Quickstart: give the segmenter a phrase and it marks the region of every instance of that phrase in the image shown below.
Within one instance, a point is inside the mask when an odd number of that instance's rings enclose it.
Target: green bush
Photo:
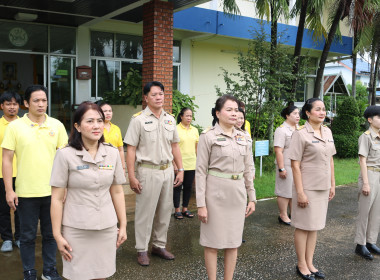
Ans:
[[[337,156],[341,158],[353,158],[358,156],[358,139],[362,132],[357,131],[355,132],[347,135],[341,134],[334,135],[334,142],[337,153],[336,157]]]
[[[195,97],[190,97],[189,95],[181,93],[181,92],[177,90],[173,90],[172,101],[172,112],[175,117],[177,117],[181,110],[186,107],[191,108],[193,112],[193,120],[195,120],[194,116],[196,111],[195,107],[196,108],[199,108],[199,106],[195,104],[194,99],[195,101]]]
[[[360,130],[360,125],[361,121],[360,112],[356,100],[352,97],[345,97],[340,105],[337,109],[337,115],[334,119],[332,123],[332,130],[334,139],[334,143],[336,148],[338,157],[345,158],[356,157],[358,152],[358,139],[361,133]]]

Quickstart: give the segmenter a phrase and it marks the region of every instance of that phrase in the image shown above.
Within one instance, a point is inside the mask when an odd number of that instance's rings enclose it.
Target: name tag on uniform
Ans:
[[[224,137],[219,137],[218,136],[217,141],[226,141],[226,138]]]
[[[104,170],[112,170],[114,167],[114,165],[99,165],[99,169]]]
[[[330,140],[329,138],[328,142],[334,142],[334,140]]]
[[[81,166],[77,166],[77,170],[80,170],[89,169],[89,165],[83,165]]]
[[[167,124],[172,125],[173,124],[171,120],[164,120],[164,123]]]
[[[312,143],[319,143],[321,141],[315,140],[313,140]]]
[[[152,121],[147,121],[149,122],[145,122],[145,124],[150,124],[154,122]]]

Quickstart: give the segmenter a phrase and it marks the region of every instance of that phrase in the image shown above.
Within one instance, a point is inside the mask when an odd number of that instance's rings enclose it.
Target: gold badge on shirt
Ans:
[[[54,130],[50,130],[49,135],[53,137],[55,135],[55,131]]]
[[[114,165],[106,165],[100,164],[99,167],[99,169],[104,170],[112,170],[114,167]]]

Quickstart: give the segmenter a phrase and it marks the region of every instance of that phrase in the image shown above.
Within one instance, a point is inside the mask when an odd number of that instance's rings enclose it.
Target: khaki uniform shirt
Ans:
[[[244,180],[248,195],[250,201],[256,201],[256,196],[253,182],[254,170],[255,172],[252,153],[252,142],[251,138],[247,136],[246,132],[237,129],[233,129],[232,136],[228,136],[218,124],[215,124],[215,126],[203,132],[200,137],[198,146],[197,155],[196,180],[197,188],[197,206],[200,207],[206,206],[205,200],[207,173],[208,170],[212,170],[223,173],[234,174],[238,174],[243,173]]]
[[[162,110],[160,118],[157,118],[147,106],[143,111],[133,116],[125,136],[124,141],[127,145],[136,146],[136,163],[147,163],[157,165],[172,162],[173,158],[171,143],[178,143],[180,140],[176,127],[176,123],[174,117],[168,113]]]
[[[284,165],[286,165],[290,166],[291,162],[289,158],[289,148],[292,135],[294,131],[292,127],[286,122],[283,123],[283,124],[278,127],[275,131],[274,138],[274,147],[278,147],[283,148],[283,155]],[[277,162],[275,159],[275,164],[277,164]]]
[[[68,146],[58,150],[55,157],[51,176],[50,185],[56,187],[68,187],[67,195],[64,207],[62,225],[70,227],[89,230],[99,230],[111,227],[117,224],[117,217],[110,193],[110,189],[111,185],[120,185],[126,182],[118,149],[108,144],[100,144],[94,160],[84,148],[80,151]]]
[[[367,158],[366,159],[367,166],[375,167],[376,168],[380,168],[380,138],[378,134],[371,128],[370,128],[360,136],[358,141],[359,145],[359,149],[358,154]]]
[[[321,138],[316,135],[310,124],[307,122],[292,134],[289,152],[289,158],[292,160],[300,161],[300,167],[302,178],[303,189],[308,190],[325,190],[331,188],[331,159],[336,153],[333,137],[330,129],[324,126],[321,127]]]

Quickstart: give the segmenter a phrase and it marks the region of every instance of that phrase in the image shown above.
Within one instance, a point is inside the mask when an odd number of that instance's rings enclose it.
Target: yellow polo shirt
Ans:
[[[246,120],[245,121],[245,131],[247,131],[252,138],[251,132],[250,123],[250,122]]]
[[[121,147],[123,146],[123,142],[121,132],[119,127],[118,126],[111,123],[110,124],[110,128],[109,132],[105,127],[103,133],[105,140],[106,143],[109,143],[116,147]]]
[[[4,117],[0,118],[0,143],[2,143],[4,136],[5,130],[10,122],[7,121]],[[16,177],[17,172],[16,157],[17,156],[14,156],[13,161],[13,177]],[[0,149],[0,178],[3,178],[2,173],[2,149]]]
[[[182,157],[183,168],[186,170],[195,170],[196,164],[196,151],[195,147],[199,140],[199,135],[198,131],[195,127],[190,125],[189,129],[188,129],[182,125],[182,123],[177,124],[177,129],[180,140],[179,145]]]
[[[51,188],[49,184],[52,167],[54,158],[57,148],[64,146],[68,140],[67,133],[63,124],[59,121],[46,115],[46,120],[41,126],[37,123],[32,122],[25,113],[23,117],[10,123],[5,131],[4,139],[1,146],[6,149],[13,150],[17,158],[17,167],[18,173],[16,179],[16,192],[19,197],[42,197],[51,195]]]

